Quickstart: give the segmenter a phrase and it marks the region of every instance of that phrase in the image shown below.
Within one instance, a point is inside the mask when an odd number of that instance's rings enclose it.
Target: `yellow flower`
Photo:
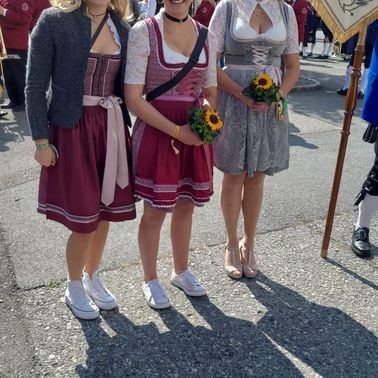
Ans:
[[[261,88],[264,89],[268,89],[272,87],[273,83],[272,78],[267,74],[262,74],[258,76],[253,81],[253,82],[256,86]]]
[[[205,119],[208,125],[212,131],[216,131],[222,128],[223,124],[222,120],[219,117],[218,112],[214,111],[216,110],[208,109],[205,114]]]

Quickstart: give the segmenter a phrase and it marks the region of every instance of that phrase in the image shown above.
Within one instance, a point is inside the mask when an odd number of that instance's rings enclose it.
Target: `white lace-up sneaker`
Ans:
[[[170,307],[170,302],[166,293],[164,289],[161,285],[158,279],[154,279],[147,282],[143,282],[142,287],[143,292],[146,300],[149,306],[155,309],[164,309]]]
[[[107,289],[102,284],[98,277],[98,271],[96,271],[92,274],[92,278],[87,272],[83,272],[83,285],[85,290],[88,295],[100,309],[105,310],[111,310],[117,307],[116,297]]]
[[[99,317],[99,309],[93,301],[89,298],[84,289],[82,282],[78,280],[73,281],[67,281],[67,287],[65,293],[65,301],[68,306],[74,314],[76,316],[81,319],[88,320],[95,319]]]
[[[199,283],[195,277],[190,271],[187,270],[178,274],[173,271],[172,273],[170,282],[175,286],[183,290],[187,295],[192,296],[202,296],[206,295],[206,291],[204,287]]]

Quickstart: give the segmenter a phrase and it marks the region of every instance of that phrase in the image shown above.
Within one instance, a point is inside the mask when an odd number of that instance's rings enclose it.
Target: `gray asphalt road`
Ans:
[[[0,331],[9,348],[1,347],[0,360],[8,362],[0,364],[0,376],[30,376],[44,372],[49,376],[118,376],[110,365],[103,375],[98,369],[126,338],[125,330],[109,331],[117,334],[116,344],[108,344],[105,349],[95,345],[94,329],[77,322],[61,305],[62,282],[65,277],[64,248],[68,233],[62,226],[45,220],[35,212],[38,181],[38,168],[32,157],[33,146],[23,113],[18,113],[0,121],[0,227],[1,233],[0,268]],[[275,235],[274,257],[266,266],[265,273],[285,286],[292,286],[309,300],[321,278],[311,270],[311,280],[306,279],[304,262],[300,264],[303,277],[295,281],[295,252],[307,254],[307,261],[315,271],[320,247],[323,222],[326,215],[338,148],[343,117],[343,98],[334,93],[343,80],[346,64],[336,60],[326,61],[308,60],[302,62],[302,75],[322,82],[321,90],[294,92],[289,97],[291,116],[290,135],[291,161],[289,170],[266,179],[266,194],[258,230],[261,247],[268,256],[271,247],[269,235]],[[337,209],[342,220],[335,231],[333,245],[334,251],[341,248],[336,242],[340,238],[344,250],[354,222],[352,202],[373,160],[373,147],[362,142],[361,137],[365,125],[358,116],[360,109],[359,102],[351,130]],[[103,264],[113,288],[122,287],[122,291],[132,290],[139,280],[133,273],[140,271],[136,236],[138,221],[113,225]],[[220,270],[225,233],[219,207],[219,189],[210,204],[195,212],[192,246],[195,251],[194,267],[200,271],[202,251],[209,251],[214,266],[210,266],[205,255],[207,269],[203,276],[214,285],[218,278],[212,276],[211,269]],[[321,368],[314,362],[306,363],[306,355],[300,352],[300,342],[294,343],[294,350],[288,343],[277,340],[264,329],[265,334],[262,349],[261,375],[270,370],[266,359],[272,351],[270,342],[275,345],[272,359],[289,372],[288,376],[326,374],[337,372]],[[133,310],[128,311],[128,304],[123,302],[121,310],[129,314],[135,323],[130,325],[117,317],[115,327],[131,327],[134,337],[141,332],[159,345],[159,334],[167,332],[159,320],[148,312],[140,297],[132,298]],[[220,288],[214,288],[211,298],[229,316],[248,319],[249,323],[239,323],[244,332],[258,322],[259,312],[250,318],[244,306],[233,308],[222,295],[223,290],[234,290],[234,295],[248,296],[240,286],[233,286],[221,276]],[[199,332],[184,327],[193,312],[183,305],[182,315],[186,320],[181,324],[181,315],[170,315],[162,320],[171,331],[163,343],[165,352],[169,344],[178,345],[187,331],[195,334],[196,340],[213,335],[207,331]],[[227,331],[222,328],[222,315],[216,319],[207,319],[211,305],[202,304],[197,310],[205,314],[204,320],[192,323],[210,330],[212,326],[218,328],[214,342],[222,343],[222,332],[229,343],[239,335],[235,332],[228,339]],[[376,265],[374,259],[355,274],[371,284],[366,286],[352,288],[364,303],[369,301]],[[346,304],[347,299],[340,284],[335,292],[343,299],[331,303],[319,293],[326,305],[342,309],[350,317],[358,315]],[[168,271],[170,250],[166,223],[161,244],[161,270]],[[70,362],[64,361],[64,348],[75,343],[77,332],[80,340],[72,354],[66,356]],[[333,267],[318,271],[332,285]],[[163,369],[157,374],[149,364],[142,376],[164,376]],[[198,376],[207,370],[202,366],[198,371],[187,368],[185,376]],[[159,330],[147,328],[136,329],[138,322],[145,325],[155,321]],[[121,346],[120,356],[125,358],[134,348]],[[241,376],[253,376],[254,366],[247,366]],[[283,269],[284,259],[279,257],[280,248],[291,263]],[[215,189],[220,187],[221,173],[215,172]],[[206,358],[208,345],[200,342],[202,357]],[[266,300],[251,286],[250,291],[259,298],[260,305]],[[136,369],[135,361],[131,358],[130,363],[121,364],[122,369],[131,366]],[[87,346],[89,350],[88,367],[82,354]],[[233,376],[231,366],[224,366],[225,376]],[[123,274],[131,275],[127,284],[119,281]],[[371,331],[378,331],[370,321],[364,325]],[[369,348],[376,342],[376,337],[369,334]],[[348,270],[358,269],[358,262],[353,261]],[[174,326],[182,327],[182,333],[174,334]],[[72,359],[83,363],[77,370]],[[273,316],[280,318],[277,305]],[[292,329],[290,334],[295,338],[300,336]],[[233,354],[229,354],[230,361],[238,361]],[[300,282],[304,284],[302,293],[298,286]],[[300,320],[305,323],[305,317],[301,312]],[[174,376],[175,369],[171,366],[169,371]],[[238,343],[236,350],[244,351]],[[122,275],[117,280],[112,274]],[[96,365],[97,356],[102,362]],[[148,353],[155,353],[151,346]],[[328,316],[334,317],[332,310]]]

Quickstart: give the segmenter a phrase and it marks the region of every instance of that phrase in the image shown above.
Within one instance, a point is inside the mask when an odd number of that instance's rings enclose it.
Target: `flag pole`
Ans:
[[[367,25],[366,23],[362,25],[359,33],[357,45],[355,51],[355,55],[353,64],[353,68],[351,76],[351,83],[348,90],[345,102],[345,106],[343,127],[341,131],[341,137],[333,183],[326,224],[321,251],[321,257],[326,259],[328,250],[335,212],[335,211],[342,173],[345,155],[350,129],[352,119],[357,101],[358,83],[361,71],[361,65],[364,53],[364,47],[367,30]]]

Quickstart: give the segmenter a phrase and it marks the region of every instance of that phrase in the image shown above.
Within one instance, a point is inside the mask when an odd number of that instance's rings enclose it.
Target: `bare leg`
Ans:
[[[238,175],[234,175],[224,174],[221,189],[221,206],[227,234],[227,245],[231,248],[238,248],[237,226],[241,208],[242,196],[242,192],[245,179],[246,173]]]
[[[240,245],[246,248],[241,248],[242,258],[243,264],[248,264],[253,267],[256,267],[256,263],[253,252],[253,246],[257,224],[262,204],[263,198],[264,184],[265,174],[261,172],[255,172],[254,177],[247,177],[245,181],[243,194],[242,207],[244,222],[244,235]],[[254,276],[254,273],[248,274],[247,272],[246,276]]]
[[[82,233],[72,232],[68,240],[66,247],[66,258],[68,270],[68,280],[81,280],[82,272],[87,258],[87,254],[88,248],[95,233]]]
[[[180,202],[176,204],[176,205],[172,214],[171,225],[171,236],[175,273],[180,273],[188,269],[188,258],[190,241],[192,226],[192,217],[194,209],[194,205],[190,202]]]
[[[237,226],[241,208],[242,194],[243,187],[246,175],[246,173],[235,175],[224,174],[221,189],[221,206],[226,229],[227,235],[227,246],[225,252],[225,269],[228,275],[232,278],[241,278],[242,274],[242,270],[239,249],[237,231]]]
[[[99,224],[97,229],[94,234],[93,238],[92,238],[87,250],[87,258],[85,264],[85,270],[91,277],[94,272],[99,268],[100,263],[103,253],[108,234],[109,228],[109,222],[105,221],[99,222]]]
[[[157,269],[156,271],[158,249],[159,245],[161,228],[163,224],[166,215],[164,211],[156,209],[144,204],[144,212],[141,219],[139,227],[138,238],[140,252],[144,273],[144,281],[147,282],[157,278]]]

